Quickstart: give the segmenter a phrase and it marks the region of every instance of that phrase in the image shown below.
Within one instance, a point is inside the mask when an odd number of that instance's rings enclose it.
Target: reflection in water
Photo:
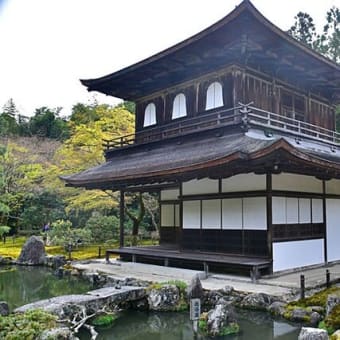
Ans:
[[[91,289],[91,285],[87,282],[82,281],[75,277],[59,278],[54,275],[52,271],[44,267],[17,266],[15,270],[0,272],[0,301],[3,300],[8,302],[11,310],[22,305],[36,301],[56,296],[85,292]]]
[[[98,330],[100,334],[97,340],[107,340],[111,339],[128,340],[187,340],[194,339],[192,328],[188,313],[146,313],[131,311],[125,311],[111,328]],[[297,339],[299,332],[299,327],[280,321],[280,333],[275,330],[278,325],[276,321],[273,321],[267,313],[243,311],[237,310],[237,317],[240,324],[241,333],[235,336],[228,336],[222,337],[219,339],[234,340],[293,340]],[[89,337],[85,332],[79,337],[83,340],[89,339]],[[203,337],[198,337],[198,339],[208,339]]]

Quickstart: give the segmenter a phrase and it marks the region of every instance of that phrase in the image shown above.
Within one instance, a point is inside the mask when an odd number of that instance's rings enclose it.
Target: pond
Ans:
[[[41,267],[9,267],[9,271],[3,271],[0,266],[0,300],[4,300],[9,303],[11,310],[21,305],[42,299],[62,295],[78,293],[82,293],[92,289],[91,285],[87,282],[82,281],[75,277],[57,278],[51,270]],[[151,313],[131,311],[124,311],[111,329],[100,329],[98,340],[107,340],[111,339],[128,340],[185,340],[194,338],[192,327],[188,313]],[[237,317],[242,333],[236,336],[230,336],[219,339],[242,340],[269,340],[273,339],[282,340],[296,340],[298,336],[300,329],[299,325],[290,324],[281,320],[274,320],[266,313],[237,310]],[[83,340],[90,339],[87,333],[83,332],[79,337]]]
[[[43,267],[17,266],[6,267],[0,267],[0,301],[4,300],[8,302],[11,311],[17,307],[36,301],[52,297],[85,292],[92,289],[92,285],[88,282],[72,276],[60,278],[54,275],[53,271],[47,268]]]

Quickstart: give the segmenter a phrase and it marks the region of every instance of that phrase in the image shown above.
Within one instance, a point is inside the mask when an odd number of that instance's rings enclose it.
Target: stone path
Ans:
[[[329,269],[331,273],[331,279],[340,278],[340,263],[325,267],[325,266],[302,271],[297,271],[293,273],[280,275],[273,277],[260,279],[257,283],[254,283],[247,277],[232,275],[217,274],[211,273],[206,279],[205,272],[186,269],[145,264],[128,262],[122,262],[112,259],[108,265],[104,260],[95,260],[84,263],[74,263],[75,267],[83,270],[106,273],[119,279],[134,278],[142,280],[159,282],[173,280],[182,280],[189,283],[194,275],[199,275],[204,289],[219,289],[228,285],[233,286],[235,290],[251,293],[257,293],[261,292],[277,296],[284,296],[298,293],[300,285],[300,276],[303,272],[305,276],[306,288],[312,288],[326,282],[326,269]]]
[[[103,288],[95,290],[90,291],[84,294],[76,294],[60,296],[35,302],[16,308],[13,312],[24,312],[31,309],[42,309],[48,312],[55,312],[62,309],[63,306],[71,303],[79,305],[83,305],[92,303],[101,304],[103,305],[108,302],[130,301],[137,300],[145,296],[146,293],[144,288],[138,287],[124,286],[119,288],[111,287]]]

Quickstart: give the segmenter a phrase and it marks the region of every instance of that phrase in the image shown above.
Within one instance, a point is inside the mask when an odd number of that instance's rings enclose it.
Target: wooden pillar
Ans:
[[[272,240],[272,174],[267,172],[266,177],[266,200],[267,220],[267,249],[268,255],[273,261],[273,256],[272,247],[273,249]]]
[[[179,225],[180,223],[179,230],[179,242],[178,247],[179,245],[179,250],[182,250],[183,248],[183,196],[183,185],[181,181],[179,189],[179,198],[180,196],[179,203],[179,210],[180,218]]]
[[[124,222],[125,216],[124,212],[125,206],[125,194],[123,190],[120,190],[120,228],[120,235],[119,242],[120,248],[123,248],[124,246]]]
[[[326,181],[324,180],[322,181],[323,193],[323,214],[324,232],[324,260],[326,264],[328,261],[327,241],[327,231],[326,212]]]

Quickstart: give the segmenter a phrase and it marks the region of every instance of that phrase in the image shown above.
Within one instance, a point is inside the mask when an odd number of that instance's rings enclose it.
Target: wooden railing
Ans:
[[[256,108],[249,105],[247,106],[248,112],[248,117],[250,126],[261,126],[259,127],[270,129],[274,131],[277,130],[295,135],[299,137],[305,137],[324,142],[326,142],[329,144],[336,145],[340,144],[340,134],[334,131],[318,126],[309,123],[284,116]]]
[[[195,117],[190,117],[173,122],[161,127],[143,130],[136,133],[127,135],[109,140],[103,140],[103,146],[106,151],[116,148],[125,147],[134,144],[148,143],[153,141],[157,141],[177,136],[185,135],[196,132],[224,126],[233,125],[240,122],[240,117],[239,109],[242,107],[237,107],[229,109],[218,110],[208,114],[201,114]]]
[[[163,126],[144,130],[136,133],[123,136],[109,140],[103,140],[103,146],[106,151],[129,146],[136,144],[143,144],[198,132],[237,124],[241,124],[245,130],[255,126],[267,130],[267,134],[273,131],[279,131],[299,137],[306,137],[315,140],[321,141],[335,146],[340,144],[340,134],[334,131],[305,122],[253,107],[252,103],[248,104],[241,104],[240,102],[239,106],[229,109],[219,110],[206,114],[201,114],[195,117],[190,117],[173,122]]]

